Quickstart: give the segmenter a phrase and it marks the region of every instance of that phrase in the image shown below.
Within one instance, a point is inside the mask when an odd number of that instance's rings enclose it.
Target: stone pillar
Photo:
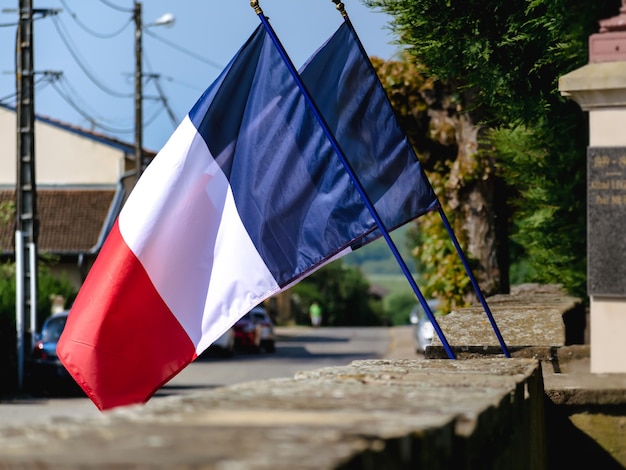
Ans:
[[[587,227],[588,241],[588,292],[590,296],[590,325],[591,373],[626,373],[626,0],[622,0],[620,15],[600,22],[600,32],[589,37],[589,64],[560,77],[559,91],[574,100],[589,114],[590,138],[587,157],[588,163]]]

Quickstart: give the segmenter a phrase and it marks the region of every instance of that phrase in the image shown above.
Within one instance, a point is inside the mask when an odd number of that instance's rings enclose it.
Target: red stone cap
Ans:
[[[600,27],[600,33],[603,33],[617,31],[626,31],[626,0],[622,0],[622,6],[620,9],[620,15],[607,19],[599,21]]]
[[[620,9],[620,14],[614,17],[599,21],[600,29],[599,33],[590,36],[589,41],[589,63],[609,62],[626,61],[626,0],[622,0],[622,5]]]

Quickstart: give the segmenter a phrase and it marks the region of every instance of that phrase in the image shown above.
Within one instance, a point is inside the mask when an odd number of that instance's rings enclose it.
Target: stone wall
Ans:
[[[549,468],[577,468],[583,458],[594,463],[594,468],[611,469],[626,469],[626,374],[593,374],[590,369],[590,347],[588,341],[586,307],[582,300],[565,294],[559,286],[529,284],[513,289],[510,295],[498,295],[488,299],[488,306],[513,357],[535,358],[541,362],[546,398],[546,441]],[[482,307],[472,306],[441,318],[439,323],[451,347],[459,358],[501,357],[503,353]],[[447,357],[439,338],[435,338],[432,347],[425,352],[428,358]]]
[[[146,405],[117,409],[92,419],[57,421],[52,425],[0,429],[0,468],[196,468],[222,470],[257,469],[453,469],[530,469],[577,468],[583,462],[593,462],[593,468],[626,468],[625,407],[626,376],[589,374],[589,346],[572,344],[570,338],[580,338],[580,332],[570,331],[581,328],[581,302],[564,295],[558,288],[537,288],[488,300],[505,339],[516,357],[504,358],[489,327],[475,307],[446,317],[441,325],[461,360],[436,359],[390,359],[355,361],[348,365],[298,373],[295,377],[246,383],[191,395],[166,398]],[[465,331],[470,327],[478,338],[484,327],[483,341],[470,340]],[[439,346],[435,343],[428,354],[435,355]]]
[[[83,468],[87,466],[126,468],[278,469],[457,469],[545,469],[545,452],[543,428],[543,385],[539,363],[534,360],[493,358],[467,361],[431,360],[371,360],[299,374],[293,379],[276,379],[225,387],[201,394],[161,400],[154,405],[118,409],[88,421],[58,423],[50,427],[0,430],[0,468]]]

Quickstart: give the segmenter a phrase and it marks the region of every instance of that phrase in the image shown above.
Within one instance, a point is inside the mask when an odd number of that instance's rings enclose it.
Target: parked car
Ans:
[[[413,326],[414,330],[414,340],[415,348],[417,353],[424,353],[427,346],[431,345],[435,332],[432,324],[422,306],[418,303],[413,309],[410,314],[410,322]],[[432,311],[436,310],[438,303],[434,298],[433,300],[428,300],[427,302]]]
[[[259,352],[261,347],[261,339],[262,329],[261,325],[255,322],[251,312],[248,312],[236,322],[233,328],[235,335],[235,349],[243,349],[252,352]]]
[[[257,324],[261,326],[261,336],[260,345],[263,350],[269,353],[275,352],[275,347],[276,337],[273,323],[265,308],[261,306],[257,306],[252,309],[250,313]]]
[[[32,352],[25,362],[25,387],[34,394],[40,394],[66,392],[80,392],[80,388],[65,368],[56,354],[57,344],[65,325],[70,311],[62,311],[47,318],[43,324]]]
[[[230,328],[224,333],[203,352],[200,356],[208,356],[214,354],[218,355],[222,357],[232,357],[234,353],[235,343],[235,333],[234,328]]]

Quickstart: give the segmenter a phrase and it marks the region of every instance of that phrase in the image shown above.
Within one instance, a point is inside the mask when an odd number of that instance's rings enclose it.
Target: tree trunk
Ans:
[[[496,191],[501,185],[497,178],[493,159],[478,154],[478,137],[480,128],[473,123],[469,114],[463,113],[447,118],[454,122],[455,136],[458,149],[457,157],[451,168],[447,189],[448,202],[452,208],[457,211],[458,226],[464,232],[456,236],[465,241],[466,257],[471,260],[471,269],[484,295],[488,296],[509,291],[508,267],[508,251],[504,191]],[[474,291],[470,288],[467,300],[472,301],[476,300]]]

